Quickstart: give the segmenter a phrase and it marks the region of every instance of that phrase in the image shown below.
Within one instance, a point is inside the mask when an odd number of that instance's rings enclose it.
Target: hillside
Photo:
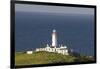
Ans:
[[[57,63],[61,63],[68,62],[66,63],[79,62],[85,62],[92,61],[95,59],[91,58],[88,58],[84,56],[80,56],[70,55],[64,55],[55,53],[45,52],[35,52],[32,54],[27,54],[23,52],[16,52],[15,55],[15,65],[25,65],[38,64],[44,64]]]

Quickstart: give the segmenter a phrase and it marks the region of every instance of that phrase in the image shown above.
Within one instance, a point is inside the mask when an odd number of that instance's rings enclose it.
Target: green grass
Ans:
[[[61,63],[65,62],[70,63],[78,61],[82,61],[80,60],[85,61],[88,59],[82,57],[82,60],[81,57],[77,57],[72,55],[64,55],[55,53],[45,52],[35,52],[32,54],[28,54],[21,52],[16,52],[15,55],[15,65],[27,65],[40,64],[44,64],[57,63]]]

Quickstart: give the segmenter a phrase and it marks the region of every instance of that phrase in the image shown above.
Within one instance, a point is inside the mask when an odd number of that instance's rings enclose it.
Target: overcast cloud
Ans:
[[[94,8],[86,8],[72,7],[68,7],[54,6],[50,6],[40,5],[36,5],[22,4],[17,4],[16,3],[15,8],[16,13],[17,11],[24,12],[39,12],[43,13],[41,12],[50,13],[54,13],[67,14],[87,14],[94,15]]]

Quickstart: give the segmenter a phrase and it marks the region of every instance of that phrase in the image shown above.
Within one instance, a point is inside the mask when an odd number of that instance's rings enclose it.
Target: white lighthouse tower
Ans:
[[[53,29],[52,34],[52,44],[49,45],[47,44],[48,45],[44,48],[36,48],[36,52],[41,51],[52,52],[61,54],[65,55],[69,55],[69,51],[66,45],[62,45],[62,43],[58,48],[57,45],[58,45],[57,40],[57,33],[55,29]],[[34,52],[28,51],[27,54],[32,54]]]
[[[55,29],[54,28],[52,35],[52,47],[56,47],[57,45],[57,34]]]

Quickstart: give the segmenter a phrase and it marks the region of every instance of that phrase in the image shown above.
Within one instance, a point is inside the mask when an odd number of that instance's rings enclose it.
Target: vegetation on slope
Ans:
[[[84,62],[93,61],[94,59],[93,58],[91,59],[84,56],[82,56],[76,55],[76,56],[72,54],[68,55],[64,55],[56,53],[44,52],[35,52],[32,54],[28,54],[21,52],[16,52],[15,55],[15,65],[26,65],[39,64],[44,64],[57,63],[61,63],[68,62],[66,63],[79,62]]]

